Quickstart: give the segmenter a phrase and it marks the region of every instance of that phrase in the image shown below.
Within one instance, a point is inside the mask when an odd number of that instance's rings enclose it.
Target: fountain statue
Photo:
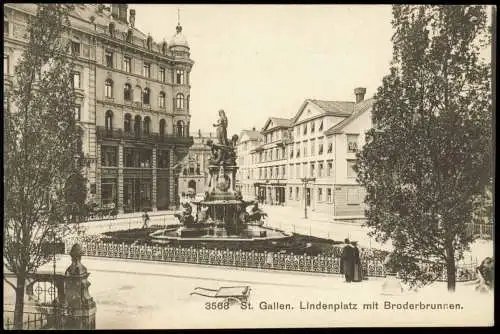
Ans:
[[[263,227],[263,220],[267,215],[258,206],[258,202],[254,200],[248,201],[244,200],[241,193],[235,186],[238,167],[236,163],[236,146],[238,139],[238,135],[233,135],[230,141],[227,137],[227,127],[228,121],[224,111],[219,109],[219,121],[213,126],[217,127],[216,141],[209,140],[205,143],[211,149],[211,155],[208,161],[208,169],[209,177],[208,186],[202,199],[196,199],[184,204],[182,213],[174,214],[181,226],[175,229],[175,234],[170,231],[156,231],[151,234],[152,240],[156,240],[171,237],[179,238],[228,239],[256,239],[268,237],[269,232],[273,237],[287,237],[286,233],[276,231]]]

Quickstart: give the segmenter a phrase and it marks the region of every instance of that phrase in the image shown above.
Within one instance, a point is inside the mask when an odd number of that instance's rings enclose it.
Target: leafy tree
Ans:
[[[79,135],[74,118],[75,96],[72,83],[73,58],[68,55],[69,12],[72,6],[60,4],[40,4],[37,8],[36,16],[31,17],[28,23],[25,49],[16,67],[13,85],[6,93],[12,105],[12,112],[4,113],[4,266],[16,276],[16,283],[4,278],[14,289],[16,296],[14,321],[16,328],[22,328],[24,302],[25,282],[28,275],[34,272],[43,264],[50,260],[50,254],[46,253],[47,244],[52,243],[56,236],[60,238],[71,231],[72,225],[69,220],[65,190],[69,176],[78,173],[78,158],[81,153],[78,144]]]
[[[412,285],[428,284],[437,277],[430,275],[426,260],[439,261],[446,267],[448,290],[454,291],[456,282],[456,261],[462,258],[473,239],[466,227],[474,218],[474,202],[485,194],[485,188],[491,184],[492,112],[490,85],[490,66],[481,59],[480,52],[487,44],[486,10],[484,6],[468,6],[394,5],[393,10],[393,60],[390,71],[376,93],[372,119],[374,127],[367,133],[367,144],[358,154],[356,168],[359,182],[366,187],[367,225],[373,228],[371,232],[379,241],[391,240],[394,247],[392,258],[404,280]]]

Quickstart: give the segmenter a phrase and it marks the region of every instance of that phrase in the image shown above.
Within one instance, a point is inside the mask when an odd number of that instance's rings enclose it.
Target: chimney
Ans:
[[[256,131],[256,128],[254,127],[251,129],[254,131]]]
[[[130,25],[133,29],[135,25],[135,16],[136,12],[135,9],[130,9],[130,15],[129,17]]]
[[[128,5],[126,4],[120,4],[119,11],[119,20],[125,23],[127,23],[127,13]]]
[[[354,93],[356,97],[356,103],[362,102],[364,100],[364,96],[366,92],[366,88],[360,87],[358,87],[354,89]]]
[[[111,4],[111,14],[113,18],[114,20],[115,18],[115,20],[119,18],[119,12],[120,4]]]

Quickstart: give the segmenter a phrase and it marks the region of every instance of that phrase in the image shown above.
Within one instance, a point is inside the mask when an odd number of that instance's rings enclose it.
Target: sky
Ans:
[[[305,99],[314,99],[354,101],[354,87],[365,87],[367,91],[365,98],[372,97],[388,72],[392,54],[391,6],[385,5],[158,5],[141,5],[135,4],[128,7],[136,9],[136,27],[145,33],[150,33],[155,41],[171,40],[178,21],[178,8],[183,32],[190,46],[191,57],[195,63],[191,73],[191,131],[213,131],[213,124],[217,119],[217,111],[221,108],[225,110],[229,120],[228,135],[239,134],[242,129],[262,128],[268,117],[294,117]]]

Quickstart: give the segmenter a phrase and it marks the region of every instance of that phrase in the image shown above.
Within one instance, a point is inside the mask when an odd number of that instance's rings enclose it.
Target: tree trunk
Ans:
[[[14,319],[14,328],[17,329],[23,329],[23,319],[24,307],[25,285],[25,276],[20,274],[17,278],[17,283],[15,292],[16,296],[15,304]]]
[[[452,246],[448,247],[447,254],[446,266],[447,268],[447,287],[449,292],[453,292],[455,291],[456,283],[456,265],[455,261],[454,250]]]

